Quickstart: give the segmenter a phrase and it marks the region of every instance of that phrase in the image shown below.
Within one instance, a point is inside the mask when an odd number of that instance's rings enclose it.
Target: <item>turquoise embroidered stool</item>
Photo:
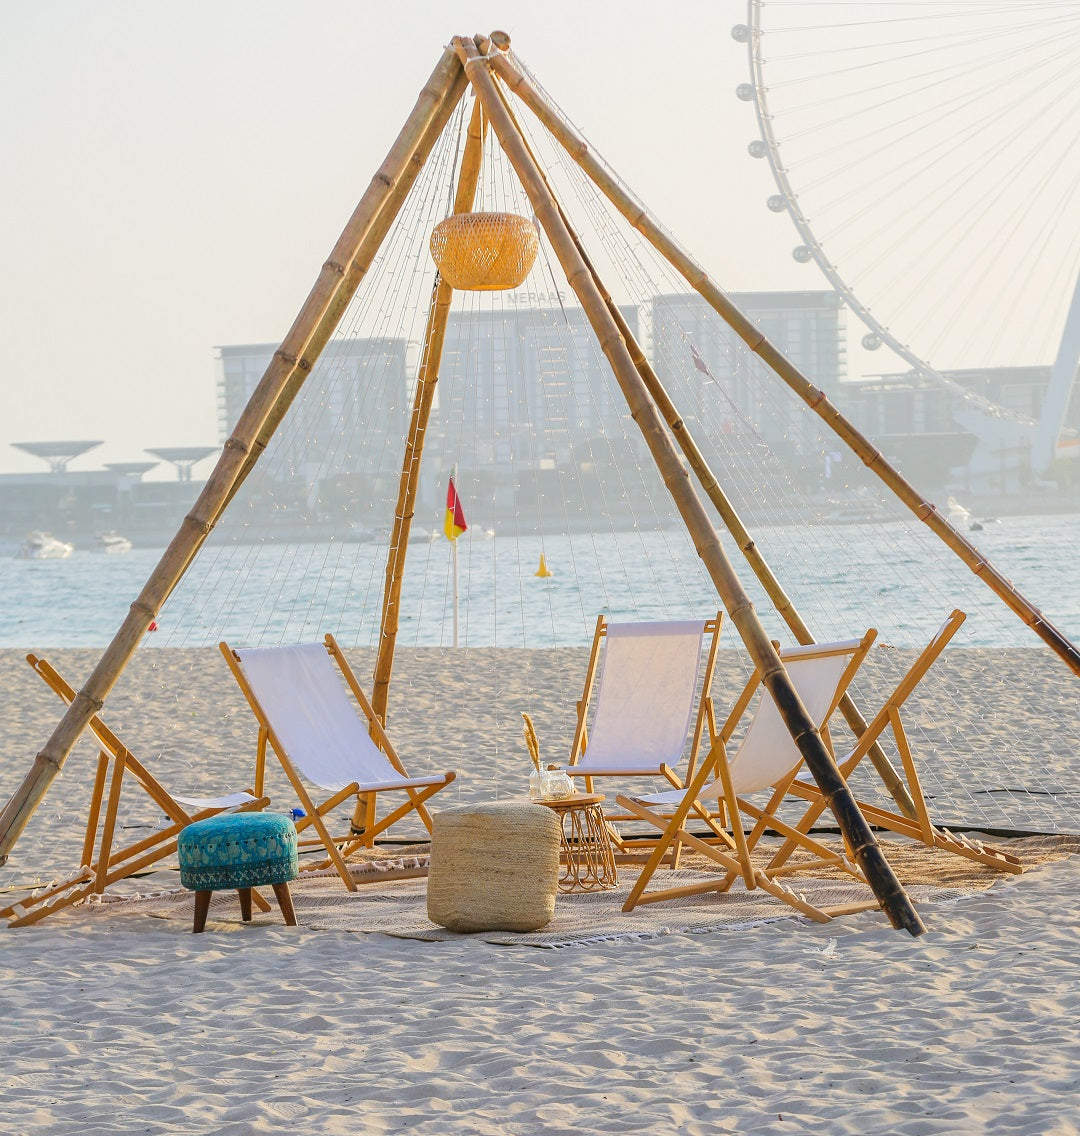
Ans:
[[[212,892],[236,889],[239,894],[243,921],[251,921],[252,887],[267,885],[272,887],[286,924],[295,927],[296,920],[288,885],[298,875],[297,834],[292,818],[272,813],[233,813],[217,815],[189,825],[180,832],[177,847],[182,885],[196,893],[193,933],[204,931]]]

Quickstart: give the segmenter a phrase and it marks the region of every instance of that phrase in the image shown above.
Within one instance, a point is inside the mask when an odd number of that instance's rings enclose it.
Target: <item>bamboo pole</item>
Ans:
[[[439,373],[453,288],[439,277],[434,287],[424,337],[424,346],[405,449],[385,572],[379,643],[373,678],[371,705],[381,724],[386,725],[390,685],[400,618],[400,600],[425,438]],[[482,151],[487,125],[482,117],[480,101],[476,100],[471,114],[454,203],[454,213],[472,211],[480,174]],[[359,799],[351,821],[352,832],[359,834],[365,830],[366,820],[363,802]]]
[[[617,306],[607,297],[608,306],[626,342],[648,392],[658,407],[703,491],[714,506],[755,576],[762,585],[777,611],[800,644],[807,645],[815,642],[814,636],[780,583],[696,444],[683,419],[649,363]],[[866,753],[887,790],[902,813],[910,819],[915,817],[915,805],[904,782],[890,762],[880,744],[876,740]],[[868,723],[849,693],[845,693],[838,707],[856,738],[861,738],[868,728]]]
[[[666,422],[702,489],[711,502],[779,614],[801,645],[810,645],[816,640],[762,554],[696,443],[685,422],[638,343],[623,315],[607,290],[577,234],[573,233],[564,209],[552,193],[564,222],[573,235],[578,251],[591,273],[593,280],[621,334],[648,392]],[[866,754],[902,814],[913,820],[916,815],[916,807],[905,783],[891,764],[880,743],[875,740]],[[858,740],[867,731],[868,723],[846,691],[838,707]],[[512,107],[505,103],[508,114],[514,118]],[[533,161],[543,173],[534,153]],[[545,177],[545,183],[551,193],[550,181]]]
[[[379,646],[374,672],[371,702],[376,715],[385,727],[390,683],[399,622],[401,593],[410,527],[414,513],[416,493],[426,431],[440,368],[447,321],[453,288],[440,278],[434,288],[425,332],[423,353],[407,438],[385,576]],[[482,118],[480,101],[476,99],[470,119],[454,203],[454,213],[470,212],[473,206],[480,174],[482,150],[487,124]]]
[[[594,155],[583,138],[505,53],[508,39],[491,37],[498,50],[487,57],[493,70],[533,112],[630,224],[659,251],[759,357],[846,443],[875,475],[1023,621],[1076,673],[1080,676],[1080,650],[958,531],[887,461],[881,453],[732,303],[717,284],[620,183],[603,162]]]
[[[451,94],[462,69],[455,53],[447,48],[422,90],[410,115],[334,247],[288,333],[248,403],[207,482],[102,657],[35,760],[25,780],[0,813],[0,865],[5,863],[14,845],[85,727],[100,709],[151,622],[213,526],[270,411],[296,369],[311,369],[304,352],[334,299],[364,237],[380,213],[433,119]]]
[[[481,103],[476,98],[470,118],[465,145],[458,176],[458,185],[454,205],[454,213],[472,212],[474,208],[481,170],[484,143],[487,135],[488,125]]]
[[[799,699],[726,554],[618,330],[541,175],[505,107],[492,75],[473,42],[458,37],[452,41],[507,157],[515,169],[566,276],[592,326],[667,487],[730,616],[805,761],[838,820],[846,841],[892,924],[917,936],[926,930],[855,803],[819,733]]]
[[[399,488],[385,571],[378,654],[374,670],[371,702],[376,715],[385,727],[389,687],[399,623],[400,598],[410,531],[414,512],[420,465],[439,369],[453,289],[440,278],[433,289],[424,339],[424,350],[419,371],[399,484]]]

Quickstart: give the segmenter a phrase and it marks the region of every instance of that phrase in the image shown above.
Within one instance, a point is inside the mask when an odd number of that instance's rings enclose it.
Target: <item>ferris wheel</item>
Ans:
[[[789,217],[798,234],[793,259],[822,272],[866,329],[859,344],[865,352],[885,351],[878,371],[889,370],[889,351],[902,368],[956,391],[968,413],[1007,422],[1026,431],[1033,467],[1040,472],[1065,451],[1060,437],[1080,353],[1080,5],[1071,0],[886,0],[748,0],[746,22],[733,28],[733,38],[747,45],[750,77],[735,93],[755,108],[759,136],[748,146],[751,156],[768,161],[777,191],[766,200],[769,210]],[[970,377],[979,369],[1050,367],[1050,379],[1040,409],[1023,400],[1021,384],[996,383],[989,398]]]

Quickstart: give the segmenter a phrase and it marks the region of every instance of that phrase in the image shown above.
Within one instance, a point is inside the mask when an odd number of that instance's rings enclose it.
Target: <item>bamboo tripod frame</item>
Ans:
[[[176,584],[268,438],[263,431],[282,416],[323,346],[312,340],[328,335],[348,300],[340,283],[356,260],[381,210],[386,217],[389,192],[403,176],[422,139],[433,141],[431,126],[437,109],[444,112],[444,124],[458,99],[449,97],[456,80],[447,49],[429,84],[441,97],[425,89],[415,111],[383,167],[393,163],[395,178],[380,171],[334,251],[347,244],[348,256],[333,256],[241,418],[189,521],[204,516],[191,534],[183,526],[93,675],[54,735],[24,785],[0,818],[0,851],[4,858],[86,723],[104,700],[148,624]],[[486,66],[477,67],[491,42],[479,36],[476,41],[456,39],[453,46],[465,67],[489,119],[495,113],[501,143],[521,179],[625,393],[662,474],[741,636],[766,676],[766,682],[859,861],[893,924],[917,934],[924,928],[885,861],[813,725],[798,700],[676,456],[672,442],[578,249],[502,102]],[[415,471],[422,449],[422,432],[402,474],[402,501],[396,517],[397,565],[403,569],[411,499],[415,492]],[[397,567],[388,567],[384,614],[387,629],[394,621],[393,589],[400,575]],[[437,285],[429,324],[433,341],[439,334],[441,304]],[[417,402],[417,421],[422,425],[425,411],[422,399]],[[392,644],[383,657],[388,682]],[[436,380],[438,355],[428,344]],[[89,712],[77,704],[86,699]]]
[[[491,37],[457,38],[444,53],[406,123],[330,255],[309,296],[237,424],[208,482],[96,668],[38,757],[29,776],[0,815],[0,864],[4,860],[81,732],[104,701],[140,639],[261,453],[332,334],[468,84],[478,97],[461,165],[455,212],[473,208],[485,125],[490,122],[519,178],[606,355],[666,485],[729,614],[843,831],[845,839],[894,925],[918,934],[922,925],[884,859],[824,743],[803,709],[714,531],[712,522],[680,459],[679,449],[798,641],[810,642],[810,633],[754,543],[616,309],[522,137],[496,77],[513,90],[624,216],[728,322],[733,329],[998,596],[1080,674],[1080,653],[891,467],[876,449],[731,304],[715,284],[626,191],[508,55],[509,38],[495,32]],[[433,291],[424,355],[400,485],[384,593],[380,643],[373,688],[373,705],[381,721],[386,715],[407,543],[428,416],[438,374],[452,289],[438,280]],[[843,708],[857,734],[865,724],[854,705]],[[890,788],[888,770],[878,769]]]

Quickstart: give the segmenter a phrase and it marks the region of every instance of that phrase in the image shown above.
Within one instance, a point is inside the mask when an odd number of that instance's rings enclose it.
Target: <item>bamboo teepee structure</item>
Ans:
[[[409,116],[326,261],[305,302],[238,421],[208,481],[102,657],[39,754],[25,780],[0,814],[0,865],[5,861],[76,741],[104,703],[147,628],[183,576],[285,416],[367,272],[440,135],[469,88],[476,98],[458,170],[453,213],[466,214],[474,208],[485,132],[492,129],[523,188],[571,289],[576,295],[706,571],[837,821],[845,840],[894,926],[918,934],[925,930],[843,780],[830,753],[802,705],[720,541],[707,503],[716,511],[797,640],[810,643],[812,635],[760,553],[608,292],[521,130],[506,91],[511,90],[563,147],[583,172],[629,222],[912,511],[1078,674],[1080,653],[956,531],[735,307],[694,261],[628,193],[530,79],[500,31],[489,36],[456,37],[440,58]],[[386,567],[372,702],[377,714],[385,716],[397,637],[402,583],[427,425],[433,404],[453,289],[441,275],[433,286]],[[884,754],[877,747],[871,755],[880,776],[905,811],[911,808]],[[857,707],[847,698],[841,708],[855,734],[866,728]]]

